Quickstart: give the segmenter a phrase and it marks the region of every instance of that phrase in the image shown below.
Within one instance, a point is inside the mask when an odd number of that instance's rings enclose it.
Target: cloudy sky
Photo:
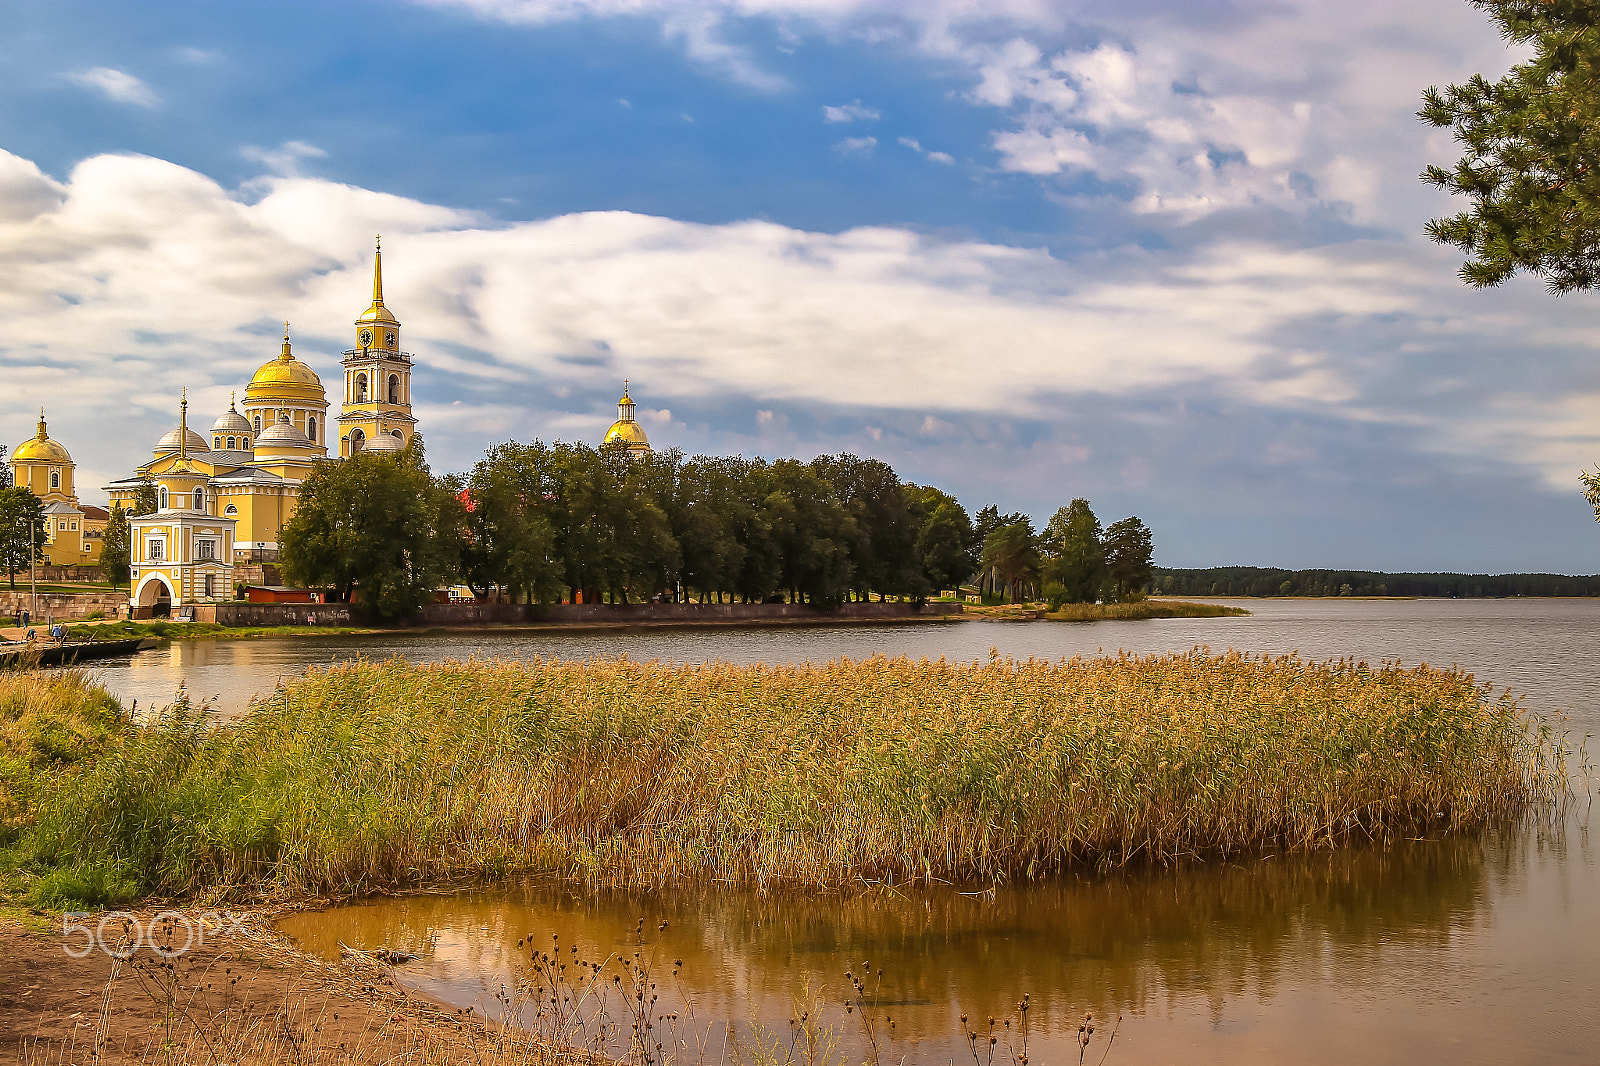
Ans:
[[[886,459],[905,477],[1042,519],[1072,496],[1088,496],[1105,521],[1136,513],[1154,528],[1161,564],[1600,572],[1600,530],[1578,493],[1577,471],[1600,460],[1600,297],[1550,298],[1535,280],[1472,293],[1455,280],[1460,256],[1425,241],[1422,224],[1451,205],[1416,179],[1426,162],[1454,159],[1452,142],[1414,119],[1423,87],[1505,69],[1515,59],[1466,0],[473,0],[243,4],[0,1],[0,441],[25,440],[41,403],[90,487],[127,474],[175,419],[180,388],[208,425],[293,322],[297,352],[332,383],[368,286],[372,234],[384,234],[387,295],[419,360],[418,413],[435,469],[459,470],[503,439],[598,439],[626,376],[657,446],[775,456],[849,450]]]

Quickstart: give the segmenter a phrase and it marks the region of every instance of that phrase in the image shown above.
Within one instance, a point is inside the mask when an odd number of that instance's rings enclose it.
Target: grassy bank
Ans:
[[[261,637],[345,635],[378,633],[388,631],[370,627],[306,625],[245,627],[226,626],[214,623],[153,620],[108,622],[91,625],[79,624],[67,626],[67,638],[75,641],[118,640],[133,637],[152,637],[163,640],[178,639],[243,639]]]
[[[1063,604],[1059,609],[1046,612],[1045,619],[1060,621],[1136,620],[1164,618],[1197,618],[1247,616],[1251,612],[1242,608],[1226,605],[1183,601],[1147,599],[1136,603],[1104,604]]]
[[[180,706],[157,728],[110,727],[95,689],[61,689],[86,727],[109,738],[97,758],[64,761],[47,789],[25,795],[13,852],[38,902],[123,894],[347,895],[442,878],[536,869],[629,886],[693,879],[830,886],[865,880],[985,880],[1044,875],[1076,863],[1117,864],[1478,827],[1556,794],[1564,770],[1547,734],[1531,730],[1516,707],[1455,672],[1193,654],[1183,656],[965,665],[878,659],[814,667],[664,666],[630,663],[357,663],[309,673],[233,726],[208,728]]]

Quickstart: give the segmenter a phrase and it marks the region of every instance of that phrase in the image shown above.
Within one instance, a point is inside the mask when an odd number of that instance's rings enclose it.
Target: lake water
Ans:
[[[1075,1031],[1084,1011],[1124,1018],[1108,1063],[1593,1063],[1600,1060],[1600,869],[1589,836],[1591,782],[1574,779],[1580,797],[1562,819],[1472,839],[1431,840],[1158,871],[1072,878],[969,896],[955,890],[807,895],[694,890],[644,895],[590,892],[567,885],[522,884],[462,895],[387,900],[285,918],[281,925],[311,950],[388,946],[422,956],[399,971],[416,986],[451,1002],[493,1011],[495,991],[521,971],[520,938],[578,948],[585,959],[632,955],[657,960],[662,1012],[690,1008],[702,1023],[759,1020],[785,1034],[792,999],[810,982],[821,991],[851,1057],[863,1052],[856,1016],[838,1013],[846,969],[883,969],[876,1010],[896,1023],[882,1060],[927,1064],[972,1061],[957,1019],[1005,1019],[1027,993],[1034,1063],[1076,1061]],[[1567,715],[1576,739],[1600,729],[1600,600],[1409,601],[1243,600],[1252,617],[1117,623],[938,623],[888,626],[622,631],[183,643],[99,670],[124,699],[165,702],[182,678],[192,693],[233,709],[307,665],[353,656],[427,658],[627,655],[640,659],[782,662],[877,654],[982,659],[993,649],[1018,658],[1187,650],[1192,647],[1463,666],[1482,680],[1517,691],[1537,713]]]

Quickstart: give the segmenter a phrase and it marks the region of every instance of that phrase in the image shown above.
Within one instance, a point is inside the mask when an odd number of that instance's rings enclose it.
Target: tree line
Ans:
[[[1329,570],[1296,570],[1249,567],[1223,567],[1203,569],[1158,569],[1152,576],[1152,588],[1170,595],[1222,596],[1403,596],[1461,598],[1491,598],[1521,596],[1600,596],[1600,576],[1572,576],[1552,574],[1521,574],[1395,573]]]
[[[903,480],[883,461],[845,454],[802,460],[686,455],[674,450],[634,458],[619,449],[537,441],[497,445],[466,474],[433,477],[417,446],[395,456],[365,453],[319,467],[302,486],[295,512],[280,534],[280,565],[293,583],[335,589],[381,616],[401,615],[424,602],[443,584],[462,582],[481,598],[502,594],[514,602],[598,602],[803,603],[824,609],[876,595],[917,600],[976,581],[983,594],[1017,599],[1041,595],[1060,601],[1138,596],[1150,574],[1151,534],[1136,517],[1102,530],[1086,500],[1074,500],[1038,534],[1027,517],[984,507],[975,521],[953,495]]]

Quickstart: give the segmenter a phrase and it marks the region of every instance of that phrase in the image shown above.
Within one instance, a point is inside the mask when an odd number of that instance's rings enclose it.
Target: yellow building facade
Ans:
[[[14,485],[27,488],[42,501],[45,523],[45,541],[41,546],[47,564],[57,566],[92,565],[98,562],[107,513],[104,509],[80,505],[74,484],[75,464],[64,445],[49,436],[42,408],[35,436],[19,445],[11,452],[10,463]]]
[[[318,373],[294,355],[287,327],[277,357],[261,366],[247,385],[242,406],[235,402],[212,425],[208,438],[188,427],[186,397],[181,405],[179,426],[155,443],[151,460],[140,466],[134,476],[105,486],[111,498],[128,508],[145,483],[157,492],[157,511],[130,521],[135,528],[132,562],[135,613],[159,613],[166,606],[233,598],[233,564],[276,561],[280,529],[293,513],[300,486],[321,463],[363,450],[401,451],[416,433],[410,402],[411,356],[398,349],[399,323],[382,302],[381,248],[375,260],[372,305],[356,320],[358,348],[344,352],[344,395],[337,418],[330,420],[327,395]]]

